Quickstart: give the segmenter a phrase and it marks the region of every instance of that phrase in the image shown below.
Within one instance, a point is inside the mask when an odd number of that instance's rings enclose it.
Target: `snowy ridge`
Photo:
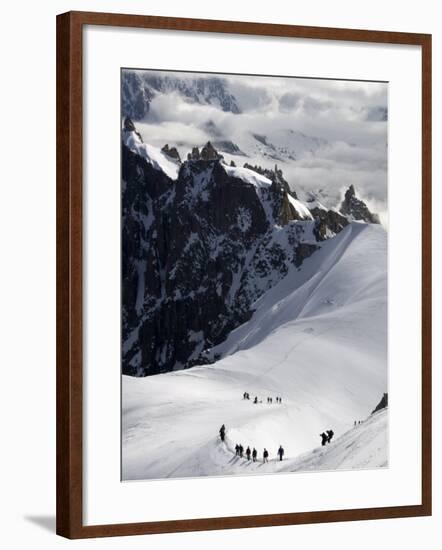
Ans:
[[[251,320],[232,331],[226,341],[213,349],[213,353],[220,353],[224,356],[255,346],[280,326],[305,317],[314,317],[323,313],[339,315],[347,302],[354,307],[361,288],[377,289],[382,302],[386,299],[386,265],[368,261],[362,279],[358,270],[358,280],[353,279],[350,269],[356,267],[347,264],[365,264],[363,256],[365,248],[370,247],[370,241],[381,241],[376,246],[379,250],[371,252],[373,256],[379,252],[381,258],[386,245],[384,228],[354,223],[346,227],[338,236],[323,243],[320,250],[306,260],[296,276],[288,274],[281,282],[266,293],[254,304],[255,312]],[[352,278],[354,284],[350,286],[345,284],[348,278]],[[356,238],[361,250],[353,242]]]
[[[223,164],[224,169],[228,175],[241,179],[247,183],[251,184],[258,188],[267,187],[271,186],[271,181],[266,177],[250,169],[242,167],[235,167]]]
[[[226,438],[225,443],[213,439],[199,449],[199,475],[211,475],[211,470],[216,464],[218,475],[235,474],[239,475],[256,474],[319,471],[329,471],[388,467],[388,410],[385,409],[369,417],[360,424],[351,428],[325,446],[318,446],[312,450],[303,454],[296,458],[285,458],[281,462],[276,453],[276,449],[269,448],[269,462],[264,464],[261,451],[256,462],[236,456],[234,434]],[[190,462],[186,461],[174,469],[171,477],[186,477],[196,475]]]
[[[163,171],[167,176],[173,180],[177,179],[180,166],[179,162],[175,162],[168,157],[158,148],[142,142],[140,138],[135,131],[123,131],[123,144],[127,147],[134,153],[143,158],[157,170]]]

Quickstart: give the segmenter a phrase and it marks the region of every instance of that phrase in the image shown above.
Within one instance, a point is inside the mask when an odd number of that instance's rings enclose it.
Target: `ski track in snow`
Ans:
[[[143,378],[123,377],[122,446],[124,480],[330,469],[382,467],[387,465],[387,413],[379,413],[353,429],[353,421],[367,418],[387,387],[386,322],[387,286],[386,255],[386,231],[380,226],[352,223],[335,238],[323,243],[322,247],[258,300],[252,318],[232,332],[226,340],[212,351],[222,353],[223,358],[214,364]],[[235,443],[256,448],[261,462],[253,464],[234,456]],[[319,447],[321,431],[331,428],[336,432],[331,446]],[[280,443],[285,448],[285,460],[281,462],[274,459]],[[218,429],[224,423],[227,429],[225,444],[219,442]],[[283,397],[282,404],[267,405],[267,395]],[[262,451],[265,446],[270,452],[270,463],[262,465]],[[244,391],[250,392],[251,401],[241,399]],[[256,394],[263,403],[252,404]]]

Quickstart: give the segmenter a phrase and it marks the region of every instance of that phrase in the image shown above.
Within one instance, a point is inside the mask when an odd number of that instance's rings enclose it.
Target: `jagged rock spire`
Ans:
[[[142,143],[143,141],[141,134],[136,130],[136,129],[135,125],[132,120],[131,118],[127,117],[124,120],[123,127],[124,131],[129,132],[134,132],[140,140]]]
[[[193,147],[191,154],[191,160],[200,160],[200,153],[198,147]]]
[[[124,121],[124,129],[127,131],[135,131],[136,129],[134,124],[130,117],[126,117]]]
[[[209,140],[204,147],[202,149],[200,155],[202,160],[217,160],[222,157],[221,156],[213,146]]]
[[[173,160],[177,161],[177,162],[181,163],[181,159],[178,151],[175,147],[171,147],[170,148],[168,144],[165,144],[161,150],[162,152]]]
[[[339,211],[344,215],[351,219],[359,221],[364,221],[368,223],[380,224],[380,220],[378,215],[370,211],[365,202],[357,197],[354,185],[350,185],[345,193],[343,202],[341,204]]]
[[[217,160],[223,158],[211,143],[209,140],[202,148],[201,151],[197,147],[193,147],[191,152],[187,156],[187,160],[195,160],[193,161],[200,160],[208,161]]]

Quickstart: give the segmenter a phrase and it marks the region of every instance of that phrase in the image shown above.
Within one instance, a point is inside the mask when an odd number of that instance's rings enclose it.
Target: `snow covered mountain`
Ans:
[[[235,133],[231,134],[231,138],[239,150],[233,153],[235,155],[248,157],[251,159],[269,160],[271,162],[286,162],[295,161],[305,156],[312,155],[314,156],[317,151],[328,146],[329,142],[325,139],[307,135],[304,133],[290,128],[284,129],[283,128],[273,129],[269,128],[265,134],[244,131],[240,127]],[[224,148],[221,141],[220,152],[230,154],[229,148]]]
[[[387,416],[384,410],[354,428],[354,422],[368,417],[387,389],[387,233],[352,188],[347,191],[341,211],[324,206],[321,192],[308,194],[307,201],[300,200],[277,166],[271,169],[249,164],[242,166],[227,162],[211,143],[181,155],[172,143],[159,148],[145,143],[131,119],[125,118],[122,131],[122,288],[123,364],[122,435],[123,479],[143,479],[326,469],[383,467],[387,462]],[[270,451],[269,464],[251,463],[234,455],[236,443]],[[321,431],[333,427],[337,440],[325,448],[317,448]],[[224,423],[227,429],[226,442],[220,443],[217,429]],[[283,444],[286,460],[275,461],[276,449]],[[282,396],[282,404],[266,404],[266,396]],[[242,399],[246,390],[253,400]]]
[[[128,117],[141,125],[149,121],[155,123],[158,115],[151,112],[151,106],[155,99],[170,97],[175,94],[175,103],[187,103],[211,107],[222,112],[234,114],[242,114],[241,100],[232,92],[228,80],[220,76],[206,77],[190,76],[180,73],[167,73],[131,70],[123,70],[121,77],[121,101],[123,117]],[[276,162],[289,165],[296,161],[305,157],[313,156],[319,151],[327,148],[331,144],[325,139],[309,135],[292,128],[267,128],[265,132],[252,131],[242,124],[230,127],[228,131],[212,120],[204,118],[194,123],[225,157],[226,161],[235,160],[239,164],[259,162],[269,168]],[[193,138],[183,135],[176,145],[182,157],[191,148],[197,145]]]
[[[388,114],[383,93],[375,83],[365,85],[363,94],[359,84],[329,82],[326,87],[319,81],[287,78],[253,77],[249,75],[204,74],[169,71],[123,69],[121,73],[121,116],[130,118],[136,122],[138,130],[149,144],[159,149],[172,140],[181,158],[185,158],[189,150],[210,141],[223,156],[227,163],[258,165],[271,170],[276,163],[300,198],[304,201],[311,190],[321,186],[323,193],[322,202],[327,208],[340,207],[342,189],[356,183],[359,194],[376,206],[383,220],[386,220],[387,124]]]
[[[387,220],[387,86],[378,84],[242,75],[221,75],[126,69],[121,72],[122,142],[122,473],[124,480],[157,478],[385,467],[388,463],[387,272],[387,235],[384,225]],[[257,463],[235,454],[236,443],[258,450]],[[321,434],[331,428],[336,435],[330,444],[321,446]],[[283,462],[275,457],[280,444],[286,449]],[[263,448],[270,452],[270,462],[263,464]],[[226,440],[220,440],[219,427],[225,424]]]
[[[352,222],[333,238],[317,243],[318,249],[298,266],[291,264],[288,274],[257,300],[254,305],[255,311],[249,320],[230,332],[226,340],[207,352],[223,357],[215,363],[144,378],[123,376],[123,479],[138,479],[295,471],[312,469],[361,468],[381,467],[387,465],[387,413],[382,411],[354,429],[354,422],[367,418],[387,388],[387,314],[387,234],[381,225]],[[254,464],[235,456],[234,447],[236,443],[257,448],[261,459],[264,446],[270,451],[270,462]],[[327,447],[318,449],[320,432],[333,427],[337,439]],[[278,445],[284,445],[286,461],[279,462],[275,460]],[[218,430],[223,422],[227,428],[225,445],[219,442]],[[282,404],[267,404],[265,398],[269,396],[282,396]],[[242,399],[243,391],[248,391],[253,400]],[[253,403],[254,396],[258,396],[258,404]]]
[[[143,142],[132,121],[126,117],[124,122],[122,151],[123,201],[122,261],[123,279],[123,373],[144,376],[216,361],[220,355],[207,352],[223,342],[234,329],[249,320],[256,308],[256,301],[291,272],[296,281],[299,277],[296,271],[309,256],[319,248],[319,243],[336,235],[348,224],[348,219],[335,210],[329,210],[317,201],[310,203],[302,202],[290,188],[280,169],[271,170],[249,165],[242,167],[227,163],[209,142],[201,150],[194,148],[183,163],[175,147],[164,146],[161,150]]]
[[[122,114],[136,121],[143,120],[149,112],[151,102],[156,95],[175,92],[184,97],[187,101],[205,105],[214,105],[222,110],[238,114],[240,110],[236,99],[227,89],[226,81],[222,77],[202,78],[183,78],[180,73],[164,75],[160,75],[145,71],[123,70],[122,75]]]

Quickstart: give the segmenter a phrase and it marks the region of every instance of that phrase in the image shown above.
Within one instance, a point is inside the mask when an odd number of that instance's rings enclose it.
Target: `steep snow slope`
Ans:
[[[252,470],[241,465],[230,451],[236,443],[255,446],[261,457],[264,446],[274,459],[279,444],[284,445],[287,460],[281,464],[294,469],[308,469],[309,459],[304,457],[299,464],[294,459],[318,446],[320,432],[332,427],[337,437],[352,428],[354,420],[366,418],[387,387],[386,322],[386,253],[387,239],[385,230],[380,226],[352,223],[335,238],[324,242],[319,250],[257,301],[251,320],[232,332],[226,341],[210,352],[224,357],[214,364],[142,379],[123,376],[123,479],[139,479],[246,473]],[[380,465],[378,457],[358,460],[347,457],[343,467],[371,467]],[[217,432],[223,422],[227,429],[227,447],[217,443]],[[283,404],[266,404],[267,395],[282,396]],[[256,404],[241,398],[245,390],[263,402]],[[323,462],[333,468],[330,456]],[[268,465],[261,468],[272,471]]]

